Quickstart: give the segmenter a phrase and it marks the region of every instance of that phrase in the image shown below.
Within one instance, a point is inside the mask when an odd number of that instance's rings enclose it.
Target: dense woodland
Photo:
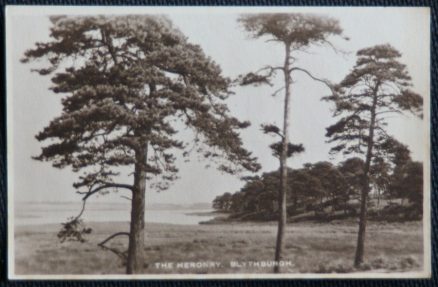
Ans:
[[[337,219],[357,217],[359,210],[360,191],[361,185],[360,180],[364,162],[358,158],[351,158],[336,165],[325,161],[305,164],[302,168],[296,169],[289,168],[287,199],[288,220],[291,222],[305,220],[327,221]],[[375,171],[372,181],[373,190],[369,198],[369,218],[376,220],[400,221],[411,220],[418,220],[422,218],[423,191],[423,166],[421,162],[412,161],[409,157],[404,158],[400,156],[393,167],[386,167],[383,176]],[[227,192],[215,198],[213,202],[213,208],[221,212],[230,213],[229,220],[253,220],[264,221],[277,219],[278,213],[278,201],[279,171],[271,171],[255,177],[245,178],[245,184],[238,192]]]

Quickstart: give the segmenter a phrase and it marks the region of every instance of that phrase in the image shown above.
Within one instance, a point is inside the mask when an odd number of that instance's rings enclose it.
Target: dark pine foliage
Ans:
[[[229,79],[222,77],[220,67],[206,56],[199,46],[188,43],[185,37],[166,18],[147,16],[89,17],[60,17],[52,17],[51,42],[36,44],[36,48],[26,52],[23,62],[44,57],[50,61],[50,66],[34,70],[43,75],[57,71],[52,77],[52,91],[62,96],[63,112],[36,136],[38,140],[50,142],[35,159],[52,161],[55,167],[71,166],[74,171],[88,170],[75,187],[89,186],[111,180],[116,173],[110,168],[131,165],[136,162],[135,153],[147,143],[152,151],[145,168],[149,174],[162,175],[158,189],[167,188],[166,182],[175,179],[174,149],[184,149],[188,145],[175,139],[175,121],[183,122],[198,134],[198,140],[213,148],[228,160],[254,172],[259,167],[247,151],[241,147],[242,143],[236,130],[246,127],[246,123],[229,115],[227,107],[223,102],[231,93],[228,89]],[[222,170],[236,171],[224,163]]]
[[[406,158],[409,153],[407,147],[398,141],[387,132],[387,115],[409,112],[422,117],[423,98],[411,90],[411,78],[408,73],[406,66],[399,61],[401,55],[395,48],[388,44],[384,44],[358,50],[356,64],[350,73],[333,89],[337,92],[325,99],[335,104],[334,116],[339,119],[336,123],[327,128],[327,135],[329,142],[337,144],[331,149],[332,154],[341,152],[345,155],[363,156],[365,161],[361,180],[362,187],[361,196],[361,207],[358,240],[355,261],[356,267],[363,262],[364,254],[368,194],[371,190],[370,186],[373,177],[378,180],[373,182],[380,186],[384,185],[391,165],[396,164]]]
[[[358,203],[361,192],[364,161],[356,156],[334,165],[328,162],[306,163],[303,167],[296,169],[289,168],[287,197],[288,201],[288,221],[306,220],[327,221],[338,219],[356,217],[359,212],[360,205]],[[390,169],[385,179],[385,184],[381,187],[380,176],[370,179],[375,189],[369,200],[372,204],[372,213],[370,217],[374,220],[381,220],[400,221],[421,219],[422,215],[423,191],[423,163],[414,161],[409,157],[405,162]],[[280,171],[265,172],[260,176],[246,177],[244,186],[234,193],[228,192],[218,196],[213,200],[212,207],[221,212],[229,213],[229,220],[267,221],[275,219],[279,206],[277,192],[280,185]]]
[[[51,16],[50,42],[36,44],[36,48],[26,51],[23,63],[44,58],[47,65],[33,70],[42,75],[51,75],[53,93],[58,94],[62,100],[62,113],[50,122],[36,137],[38,141],[45,142],[41,153],[34,159],[51,162],[57,168],[71,167],[75,172],[82,172],[74,186],[78,192],[84,194],[83,200],[96,193],[122,188],[132,191],[131,227],[128,260],[128,273],[141,272],[143,256],[144,216],[146,183],[152,176],[157,178],[150,186],[157,191],[166,189],[177,177],[178,168],[175,164],[178,149],[186,156],[195,143],[203,157],[216,163],[220,170],[233,174],[244,170],[257,171],[260,167],[255,158],[242,145],[239,130],[250,125],[230,115],[224,100],[230,96],[230,80],[223,76],[220,67],[211,59],[205,55],[200,47],[189,43],[186,38],[167,18],[160,16]],[[133,184],[117,183],[120,167],[133,167]],[[182,126],[190,128],[196,136],[195,141],[182,142],[177,135]],[[74,234],[69,231],[74,225],[64,225],[66,234]]]

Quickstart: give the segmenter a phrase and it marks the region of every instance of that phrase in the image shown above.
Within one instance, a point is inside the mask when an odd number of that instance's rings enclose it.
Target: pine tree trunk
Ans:
[[[279,213],[277,237],[276,243],[275,260],[278,263],[282,258],[282,254],[284,242],[285,229],[287,221],[287,204],[286,200],[287,190],[287,154],[288,148],[289,110],[289,105],[291,93],[290,92],[291,81],[290,74],[290,45],[286,43],[286,50],[285,61],[283,69],[285,81],[285,98],[284,109],[282,149],[280,159],[280,170],[281,174],[280,178],[279,207]],[[279,263],[274,266],[274,273],[280,273]]]
[[[365,182],[362,189],[361,194],[360,216],[359,219],[359,227],[357,243],[355,258],[354,265],[355,267],[359,267],[361,263],[363,263],[365,247],[365,239],[367,220],[367,204],[369,187],[366,187],[369,185],[368,176],[366,174],[364,181]]]
[[[138,274],[143,272],[144,264],[144,251],[145,217],[145,203],[146,181],[146,173],[147,151],[147,144],[143,151],[137,151],[134,178],[134,187],[132,197],[130,231],[128,253],[126,274]]]
[[[368,195],[370,190],[369,183],[370,183],[369,174],[373,151],[374,139],[374,135],[376,116],[377,96],[378,84],[374,91],[373,98],[373,102],[371,110],[371,117],[369,131],[369,135],[367,145],[367,149],[366,158],[362,183],[361,196],[360,214],[359,221],[359,227],[358,234],[356,251],[354,263],[354,267],[359,267],[364,260],[365,248],[365,242],[367,219],[367,207]]]

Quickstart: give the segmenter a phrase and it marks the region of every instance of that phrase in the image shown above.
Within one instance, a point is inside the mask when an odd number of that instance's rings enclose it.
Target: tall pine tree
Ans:
[[[50,74],[53,85],[50,90],[62,97],[62,113],[50,122],[35,138],[45,143],[37,160],[52,162],[54,167],[61,168],[69,166],[76,172],[82,172],[74,186],[83,196],[84,206],[87,199],[94,194],[113,189],[126,189],[132,191],[130,233],[116,233],[108,240],[120,235],[129,236],[126,273],[141,273],[144,263],[145,196],[148,179],[152,176],[159,177],[158,183],[151,186],[154,190],[164,190],[176,179],[175,152],[180,149],[187,155],[189,144],[177,139],[178,128],[185,125],[194,131],[199,148],[204,157],[216,162],[223,172],[234,173],[242,170],[257,171],[259,167],[251,153],[244,149],[238,131],[250,124],[229,115],[229,111],[224,101],[230,94],[229,87],[230,81],[222,75],[220,67],[202,52],[201,47],[189,43],[186,38],[167,18],[159,16],[107,16],[85,17],[51,16],[50,41],[36,44],[36,48],[26,51],[23,62],[43,58],[48,59],[47,66],[33,70],[42,75]],[[134,177],[132,183],[118,183],[119,167],[132,167]]]
[[[277,90],[276,94],[284,90],[284,99],[283,124],[282,129],[276,128],[277,134],[281,134],[281,144],[277,144],[271,147],[276,149],[279,156],[281,176],[280,180],[279,201],[280,207],[278,221],[278,230],[276,243],[275,260],[280,261],[282,257],[287,216],[287,188],[288,176],[287,159],[290,152],[296,145],[290,146],[289,137],[289,133],[291,117],[290,112],[290,105],[293,79],[292,74],[295,72],[303,72],[315,80],[323,83],[331,88],[331,84],[325,80],[317,78],[304,68],[297,65],[297,53],[307,51],[313,46],[325,46],[334,47],[330,40],[332,36],[338,36],[342,34],[342,30],[337,20],[332,18],[319,15],[310,14],[294,13],[287,14],[283,13],[275,13],[271,14],[244,15],[239,20],[247,32],[255,38],[263,38],[280,44],[284,47],[283,65],[279,66],[267,66],[254,73],[254,72],[249,73],[241,78],[241,85],[252,85],[269,84],[278,71],[284,77],[284,85]],[[274,269],[275,274],[280,272],[280,268],[277,264]]]
[[[385,44],[358,50],[356,64],[352,70],[341,82],[336,88],[336,93],[324,99],[334,103],[335,107],[334,116],[339,120],[327,129],[327,136],[330,142],[337,143],[331,150],[332,153],[342,152],[345,156],[354,155],[363,155],[364,163],[361,184],[361,200],[359,226],[356,252],[354,262],[356,267],[360,266],[364,259],[366,225],[367,219],[367,203],[370,190],[371,176],[376,176],[376,172],[382,171],[383,162],[391,163],[396,159],[401,150],[407,150],[403,145],[387,132],[387,116],[409,112],[422,117],[423,98],[411,90],[411,78],[408,73],[406,66],[399,61],[402,54],[389,44]]]

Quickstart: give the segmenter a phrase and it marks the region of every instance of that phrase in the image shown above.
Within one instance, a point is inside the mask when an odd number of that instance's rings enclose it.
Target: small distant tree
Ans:
[[[270,14],[244,15],[238,19],[243,26],[254,38],[264,38],[282,44],[285,50],[283,66],[269,66],[241,77],[240,81],[241,85],[252,85],[271,84],[271,80],[275,76],[276,72],[281,72],[284,78],[284,86],[277,90],[274,94],[284,90],[284,109],[281,146],[280,155],[281,186],[279,192],[279,200],[280,206],[278,222],[278,232],[276,244],[275,260],[279,262],[282,258],[283,241],[287,216],[287,206],[286,202],[287,184],[287,160],[289,149],[289,134],[291,86],[293,82],[292,73],[296,71],[304,72],[312,78],[328,85],[327,81],[316,78],[308,71],[294,64],[299,52],[306,51],[313,46],[320,46],[327,45],[333,47],[333,44],[329,40],[331,36],[342,35],[342,30],[337,20],[324,16],[309,14],[294,13],[286,14],[280,13]],[[281,272],[278,265],[274,269],[275,273]]]
[[[336,88],[336,94],[325,98],[335,104],[334,116],[339,119],[335,124],[327,128],[327,136],[330,142],[338,143],[331,149],[332,153],[342,152],[346,156],[353,154],[364,156],[364,163],[361,181],[361,201],[358,237],[354,265],[359,266],[364,260],[366,224],[367,220],[367,203],[370,190],[371,174],[372,167],[384,160],[389,162],[394,152],[394,146],[400,146],[399,142],[386,132],[387,116],[393,114],[400,114],[404,112],[410,112],[421,117],[423,98],[410,89],[411,80],[405,65],[399,62],[401,55],[396,49],[388,44],[358,50],[356,64],[352,70]]]
[[[218,195],[220,196],[216,196],[212,203],[212,208],[219,211],[224,211],[224,204],[223,195]]]
[[[51,161],[56,168],[70,167],[76,172],[83,172],[74,186],[83,196],[83,204],[92,195],[110,190],[125,189],[131,192],[131,217],[129,233],[119,232],[104,240],[102,244],[117,236],[127,236],[129,240],[126,273],[142,273],[144,262],[145,198],[147,182],[153,190],[165,190],[177,177],[178,169],[175,165],[176,153],[181,149],[186,155],[193,144],[180,141],[176,136],[181,125],[192,129],[196,135],[194,142],[198,144],[198,151],[206,158],[217,163],[222,171],[232,174],[242,170],[257,171],[260,167],[248,151],[243,148],[238,130],[250,124],[229,115],[229,111],[224,101],[230,94],[229,88],[230,80],[222,76],[220,67],[203,53],[201,47],[189,43],[186,38],[167,18],[160,16],[98,16],[94,17],[71,16],[51,16],[50,41],[43,43],[36,43],[36,47],[26,52],[22,62],[46,58],[48,66],[34,70],[41,75],[52,75],[52,92],[62,95],[62,113],[36,136],[37,140],[46,143],[36,160]],[[119,167],[131,167],[133,172],[133,183],[118,183]],[[64,226],[68,232],[60,232],[62,236],[76,233],[71,229],[77,225],[80,215]],[[152,177],[158,178],[154,183],[148,180]]]

